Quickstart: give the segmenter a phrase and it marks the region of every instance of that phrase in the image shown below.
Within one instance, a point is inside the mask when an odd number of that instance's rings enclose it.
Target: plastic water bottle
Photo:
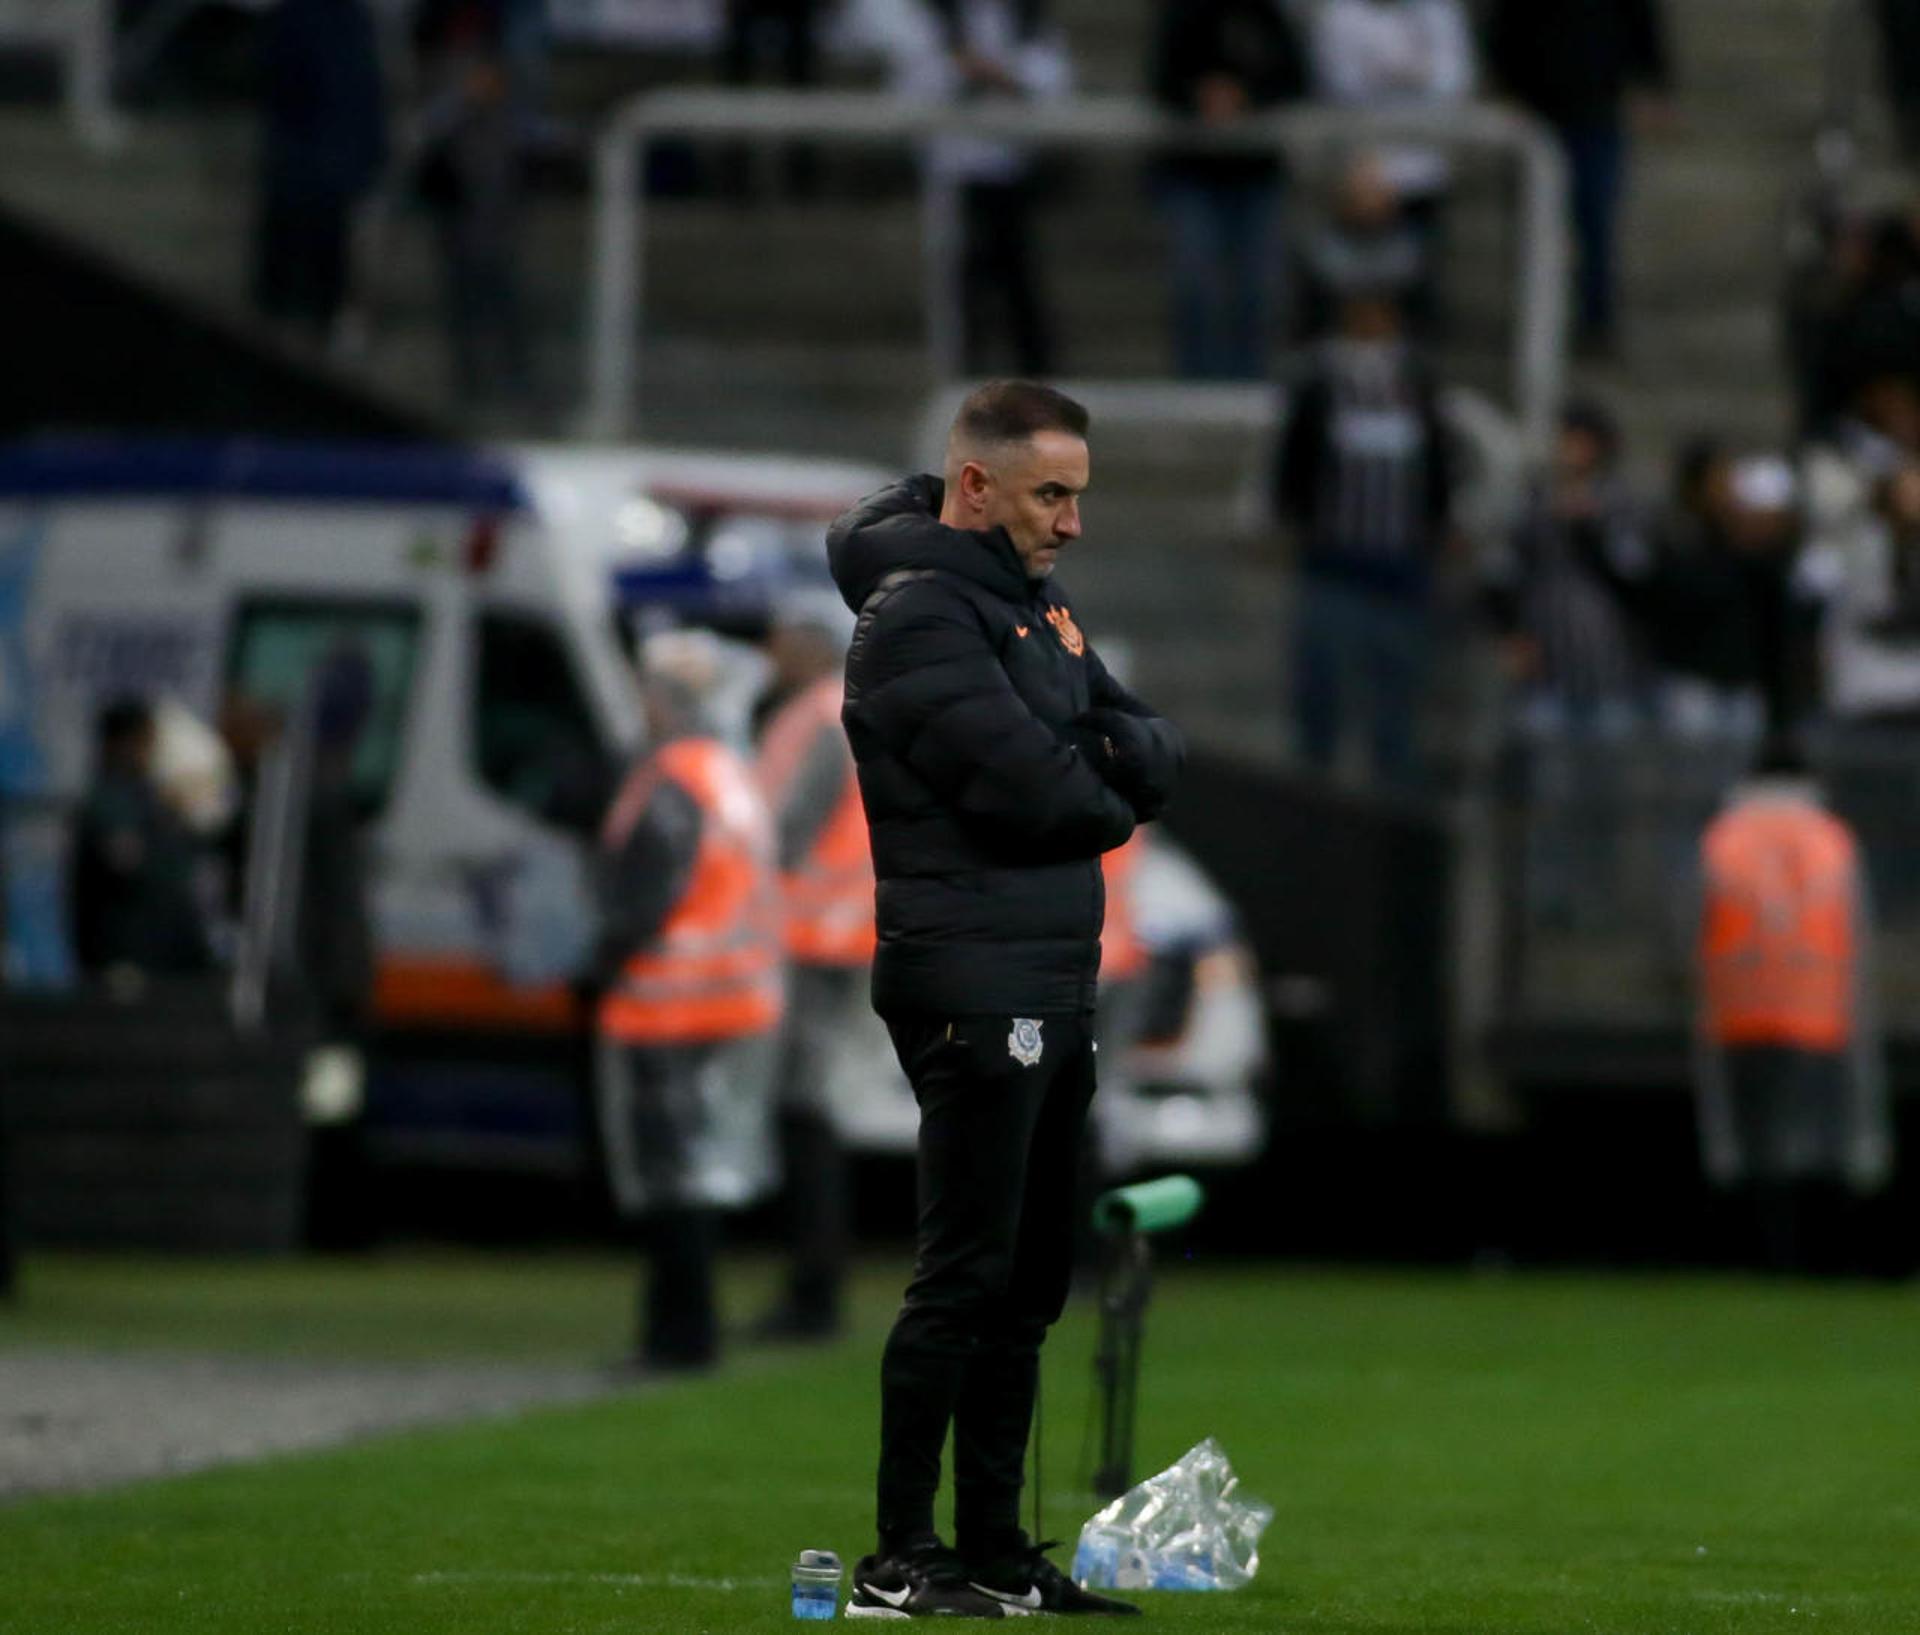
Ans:
[[[831,1550],[806,1549],[801,1552],[792,1569],[792,1614],[798,1620],[832,1620],[837,1616],[839,1591],[843,1570],[840,1558]]]

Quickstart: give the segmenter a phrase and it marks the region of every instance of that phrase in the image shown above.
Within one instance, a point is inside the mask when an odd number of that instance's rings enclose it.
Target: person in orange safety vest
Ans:
[[[1702,897],[1698,945],[1697,1091],[1704,1167],[1715,1186],[1744,1195],[1757,1217],[1760,1259],[1775,1270],[1804,1270],[1840,1247],[1830,1240],[1847,1208],[1846,1195],[1872,1193],[1887,1180],[1891,1157],[1885,1078],[1867,981],[1871,934],[1858,848],[1846,823],[1824,809],[1801,760],[1785,745],[1770,746],[1755,777],[1738,787],[1701,842]]]
[[[1150,842],[1150,825],[1142,825],[1119,847],[1100,857],[1106,904],[1101,938],[1095,1025],[1101,1061],[1102,1091],[1091,1112],[1087,1150],[1082,1153],[1082,1185],[1095,1189],[1106,1175],[1123,1172],[1138,1159],[1122,1110],[1134,1087],[1131,1065],[1132,1048],[1139,1040],[1146,1011],[1150,951],[1140,932],[1134,903],[1139,866]],[[1081,1253],[1089,1252],[1092,1244],[1083,1242]]]
[[[708,1367],[718,1355],[713,1276],[720,1212],[748,1204],[770,1188],[774,1172],[769,1118],[775,1044],[784,1008],[784,974],[772,822],[750,766],[705,725],[702,712],[723,677],[723,644],[703,634],[675,632],[648,642],[642,683],[651,747],[618,790],[603,824],[598,855],[602,992],[597,1007],[597,1111],[610,1188],[622,1217],[641,1226],[652,1264],[642,1307],[639,1361],[656,1369]]]
[[[834,1117],[833,1086],[845,1070],[846,1043],[864,1021],[864,989],[875,951],[874,874],[853,758],[841,721],[844,653],[853,621],[838,598],[795,596],[776,612],[767,645],[779,702],[762,734],[756,770],[775,820],[791,993],[775,1077],[790,1262],[786,1289],[755,1330],[765,1339],[823,1339],[838,1330],[849,1231],[846,1163]]]

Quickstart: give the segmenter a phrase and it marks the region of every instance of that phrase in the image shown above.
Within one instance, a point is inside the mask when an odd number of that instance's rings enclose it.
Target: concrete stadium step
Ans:
[[[661,203],[649,263],[648,427],[666,420],[712,439],[862,454],[899,435],[925,387],[918,210],[909,196],[868,205],[830,197],[805,210],[774,204],[750,213],[698,200]],[[1649,439],[1685,422],[1755,429],[1777,415],[1781,397],[1768,389],[1769,319],[1779,269],[1778,205],[1817,106],[1824,0],[1671,0],[1682,124],[1672,136],[1639,144],[1632,171],[1625,264],[1628,368],[1599,372]],[[253,210],[255,119],[247,110],[142,116],[127,150],[105,159],[81,150],[54,113],[0,111],[1,192],[201,295],[231,301],[244,293]],[[1164,241],[1135,161],[1075,166],[1070,208],[1044,246],[1069,363],[1077,373],[1146,374],[1166,365]],[[1468,165],[1448,223],[1448,305],[1456,338],[1448,372],[1505,388],[1512,222],[1491,168]],[[404,213],[383,241],[370,374],[410,396],[448,402],[437,260],[426,220]],[[560,397],[577,390],[588,219],[582,199],[543,197],[529,215],[522,256],[527,308],[546,389]],[[1156,7],[1147,0],[1062,0],[1061,9],[1089,89],[1138,90]],[[585,120],[645,83],[686,75],[686,66],[618,57],[562,60],[557,75],[562,113]]]

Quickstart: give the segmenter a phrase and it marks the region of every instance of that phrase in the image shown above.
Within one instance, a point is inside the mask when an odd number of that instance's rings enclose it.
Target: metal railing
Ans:
[[[111,0],[0,0],[0,44],[39,47],[57,56],[61,67],[64,96],[69,118],[85,140],[101,149],[117,146],[124,132],[112,106],[113,25]]]
[[[788,140],[900,149],[932,137],[962,134],[1016,142],[1030,148],[1132,155],[1173,149],[1230,153],[1280,152],[1295,160],[1354,145],[1411,139],[1451,150],[1511,157],[1520,173],[1516,330],[1511,386],[1515,412],[1530,445],[1543,448],[1561,390],[1569,257],[1564,160],[1544,128],[1524,116],[1494,107],[1376,113],[1317,107],[1289,108],[1218,130],[1200,129],[1128,96],[1104,96],[1004,107],[915,104],[884,94],[801,93],[675,89],[645,93],[613,114],[596,147],[585,367],[588,433],[611,441],[629,432],[644,383],[641,342],[650,207],[642,185],[647,150],[664,137]],[[923,213],[926,259],[937,289],[952,258],[950,214],[930,208]],[[935,370],[948,378],[954,370],[931,317]]]

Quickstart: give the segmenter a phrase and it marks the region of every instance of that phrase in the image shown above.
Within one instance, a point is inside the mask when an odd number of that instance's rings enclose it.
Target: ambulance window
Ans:
[[[378,811],[389,798],[400,759],[408,699],[418,651],[421,622],[418,611],[402,605],[280,600],[248,602],[240,609],[230,656],[228,686],[230,696],[269,706],[284,716],[295,712],[308,697],[322,663],[338,655],[363,661],[371,687],[366,718],[355,747],[353,777],[356,800],[367,813]]]
[[[474,693],[473,741],[479,778],[489,789],[546,822],[585,831],[596,827],[610,786],[610,769],[578,679],[558,634],[548,621],[528,616],[493,612],[478,617],[478,684]]]

